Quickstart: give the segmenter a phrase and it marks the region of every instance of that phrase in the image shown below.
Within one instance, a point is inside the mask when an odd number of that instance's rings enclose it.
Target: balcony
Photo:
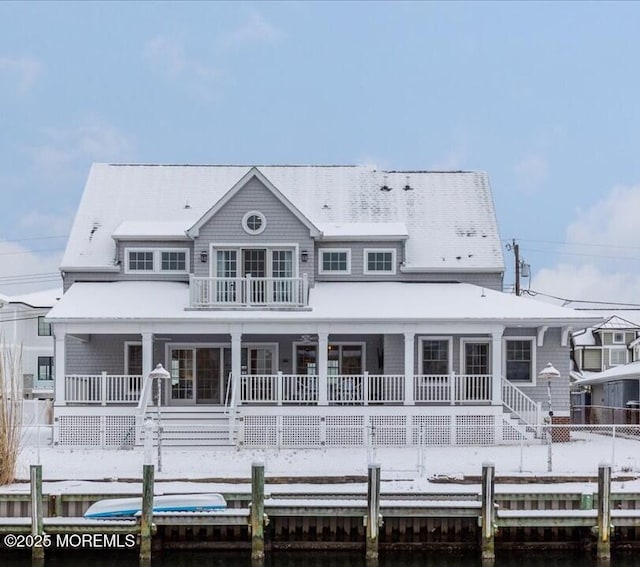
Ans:
[[[190,277],[190,308],[225,308],[234,307],[257,308],[300,308],[308,306],[308,282],[306,274],[298,278],[259,278],[250,276],[231,278],[205,277]]]

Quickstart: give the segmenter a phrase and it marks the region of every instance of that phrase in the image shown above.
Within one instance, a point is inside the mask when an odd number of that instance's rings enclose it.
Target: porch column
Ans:
[[[55,324],[55,331],[54,365],[55,371],[55,399],[54,403],[57,407],[66,405],[65,395],[66,349],[66,329],[64,324]]]
[[[318,374],[318,406],[328,406],[328,398],[327,394],[328,390],[328,382],[327,378],[328,370],[328,333],[324,332],[318,332],[318,350],[317,354]]]
[[[413,385],[414,381],[414,371],[415,341],[415,333],[411,332],[404,332],[404,370],[405,380],[404,405],[414,405],[414,389]]]
[[[231,335],[231,360],[232,382],[232,390],[235,396],[236,404],[240,405],[241,401],[239,397],[240,391],[241,369],[241,343],[242,333],[239,331],[234,331],[230,333]]]
[[[492,394],[491,405],[502,405],[502,338],[503,330],[498,331],[492,331]]]
[[[143,380],[147,377],[154,367],[153,362],[153,333],[147,332],[141,333],[142,337],[142,368]]]

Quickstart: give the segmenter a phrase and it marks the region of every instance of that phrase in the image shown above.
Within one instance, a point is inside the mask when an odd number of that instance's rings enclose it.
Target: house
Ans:
[[[523,425],[540,423],[542,403],[547,401],[547,383],[538,380],[538,372],[550,362],[562,375],[552,385],[554,413],[561,420],[569,417],[569,338],[572,330],[596,324],[601,318],[502,292],[504,261],[489,182],[484,172],[383,171],[360,166],[212,166],[93,164],[61,264],[65,293],[48,317],[54,328],[56,357],[55,402],[57,444],[121,446],[137,442],[134,432],[143,418],[161,412],[165,431],[175,424],[174,441],[183,432],[182,442],[293,446],[489,443],[518,439]],[[153,383],[150,372],[158,362],[167,368],[171,379]]]
[[[577,331],[572,334],[572,358],[574,362],[577,379],[585,377],[585,373],[594,372],[598,373],[639,359],[634,348],[638,343],[637,339],[640,335],[640,325],[617,315],[611,315],[602,322],[595,326]]]
[[[31,399],[52,399],[54,390],[54,364],[53,360],[54,344],[51,325],[45,318],[50,309],[62,295],[62,288],[57,288],[13,296],[0,296],[0,349],[14,353],[16,361],[20,362],[20,385],[25,397]]]

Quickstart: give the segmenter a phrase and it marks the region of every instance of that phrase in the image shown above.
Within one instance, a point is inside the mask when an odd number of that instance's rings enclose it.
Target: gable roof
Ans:
[[[613,367],[601,372],[593,373],[589,373],[589,375],[576,381],[575,385],[582,385],[597,384],[620,379],[635,378],[640,379],[640,360],[626,364]]]
[[[91,169],[62,261],[63,270],[105,270],[114,268],[115,243],[112,237],[119,225],[123,238],[132,225],[123,223],[169,223],[173,234],[198,226],[199,221],[219,208],[232,190],[239,190],[246,175],[262,176],[276,195],[313,226],[364,223],[380,224],[403,223],[407,233],[405,270],[504,272],[504,260],[488,177],[482,172],[381,171],[367,166],[256,166],[219,166],[94,164]],[[137,227],[149,231],[149,227]]]
[[[256,178],[281,202],[285,205],[300,222],[308,228],[313,236],[319,236],[320,232],[316,226],[306,217],[255,167],[252,167],[246,174],[191,227],[186,231],[190,236],[195,237],[199,235],[200,228],[205,224],[247,184],[251,179]]]

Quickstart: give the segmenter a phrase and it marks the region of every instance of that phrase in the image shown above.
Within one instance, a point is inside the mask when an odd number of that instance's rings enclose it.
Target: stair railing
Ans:
[[[511,382],[502,377],[502,400],[504,407],[521,420],[527,425],[533,426],[541,424],[541,414],[540,405],[533,400]]]

